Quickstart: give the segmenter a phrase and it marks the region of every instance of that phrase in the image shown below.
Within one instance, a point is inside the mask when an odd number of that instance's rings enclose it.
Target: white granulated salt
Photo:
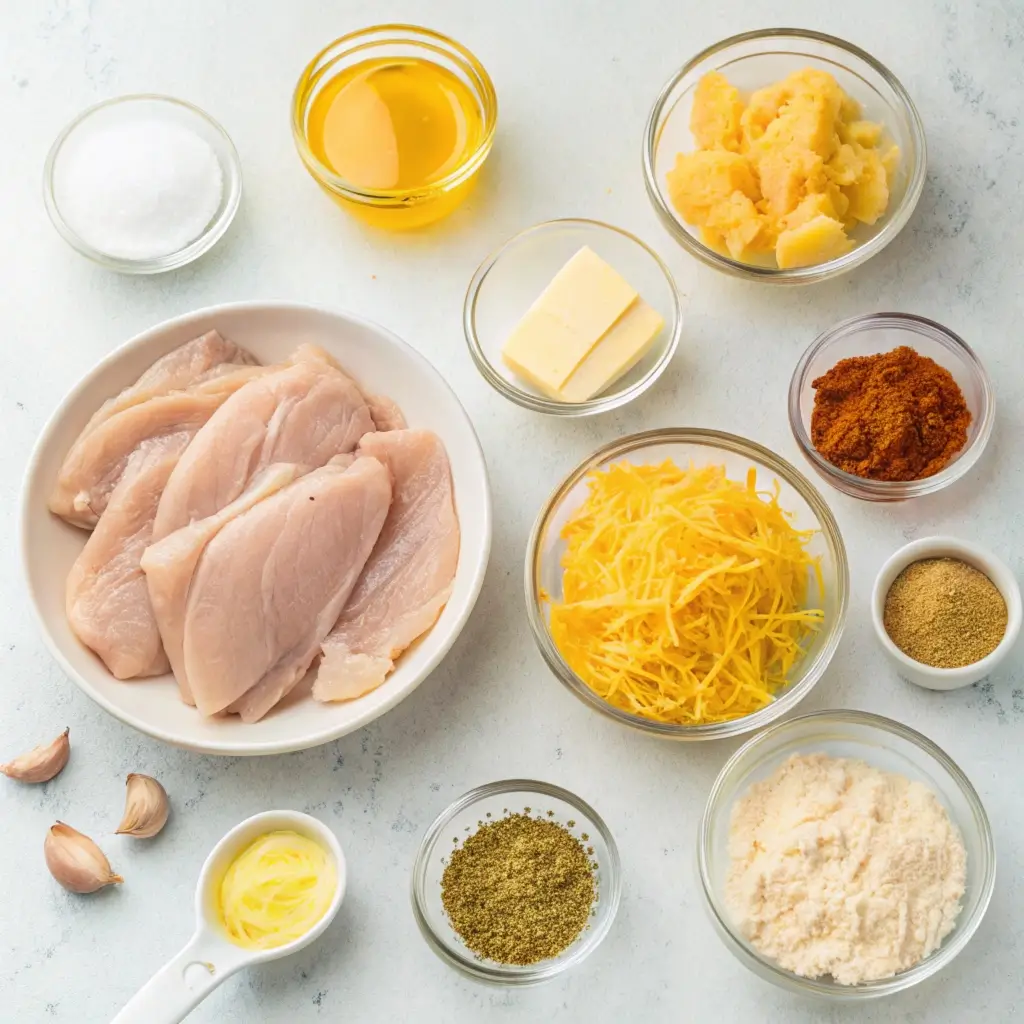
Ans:
[[[109,256],[127,259],[151,259],[171,254],[190,244],[204,232],[220,207],[223,189],[223,172],[215,151],[205,139],[183,124],[167,120],[136,117],[91,127],[87,120],[68,137],[54,167],[54,197],[65,222],[86,244]]]
[[[725,888],[725,905],[750,943],[785,969],[806,977],[831,976],[837,983],[850,985],[888,977],[911,967],[933,952],[954,927],[966,886],[966,854],[962,837],[934,792],[920,782],[876,769],[863,761],[813,754],[792,756],[768,778],[755,784],[734,806],[729,837],[730,867]]]

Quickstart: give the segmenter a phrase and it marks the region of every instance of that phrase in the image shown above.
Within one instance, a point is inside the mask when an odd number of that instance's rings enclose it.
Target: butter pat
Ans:
[[[512,370],[546,393],[557,393],[597,343],[637,298],[637,293],[619,274],[588,247],[583,247],[569,260],[523,317],[503,346],[503,359]]]
[[[545,395],[561,402],[582,402],[594,397],[631,369],[647,352],[663,326],[662,317],[611,267],[586,246],[570,259],[524,316],[505,343],[502,354],[504,363],[518,376]]]
[[[583,402],[602,392],[636,365],[649,350],[654,339],[663,327],[664,322],[660,314],[639,297],[633,304],[601,339],[560,390],[558,397],[567,402]]]

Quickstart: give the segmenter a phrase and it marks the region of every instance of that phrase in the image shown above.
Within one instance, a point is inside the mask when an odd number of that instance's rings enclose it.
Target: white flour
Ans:
[[[830,976],[839,983],[850,984],[892,976],[927,957],[954,927],[965,887],[966,855],[962,838],[935,794],[922,783],[880,771],[859,760],[831,758],[823,754],[791,756],[769,779],[755,784],[734,806],[729,837],[730,868],[725,891],[726,904],[744,935],[760,951],[786,969],[806,977]]]

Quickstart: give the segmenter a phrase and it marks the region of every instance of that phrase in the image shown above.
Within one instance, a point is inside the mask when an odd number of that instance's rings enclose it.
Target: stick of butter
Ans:
[[[585,246],[566,263],[508,337],[501,354],[505,363],[517,375],[549,397],[566,402],[583,402],[604,390],[636,364],[644,356],[663,325],[662,317],[609,265]]]

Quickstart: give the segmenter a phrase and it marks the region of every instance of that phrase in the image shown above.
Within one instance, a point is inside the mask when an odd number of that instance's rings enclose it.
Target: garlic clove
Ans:
[[[50,743],[41,745],[5,764],[0,764],[0,772],[9,777],[27,783],[39,783],[48,781],[61,772],[66,765],[70,756],[69,727],[64,732]]]
[[[109,885],[123,883],[124,879],[112,871],[109,861],[93,840],[69,826],[58,821],[48,832],[44,845],[44,852],[47,866],[53,876],[64,888],[76,893],[90,893]]]
[[[126,785],[126,804],[123,818],[115,834],[126,834],[140,838],[150,838],[160,832],[166,823],[169,812],[169,801],[163,786],[155,779],[144,774],[132,773],[127,776]]]

